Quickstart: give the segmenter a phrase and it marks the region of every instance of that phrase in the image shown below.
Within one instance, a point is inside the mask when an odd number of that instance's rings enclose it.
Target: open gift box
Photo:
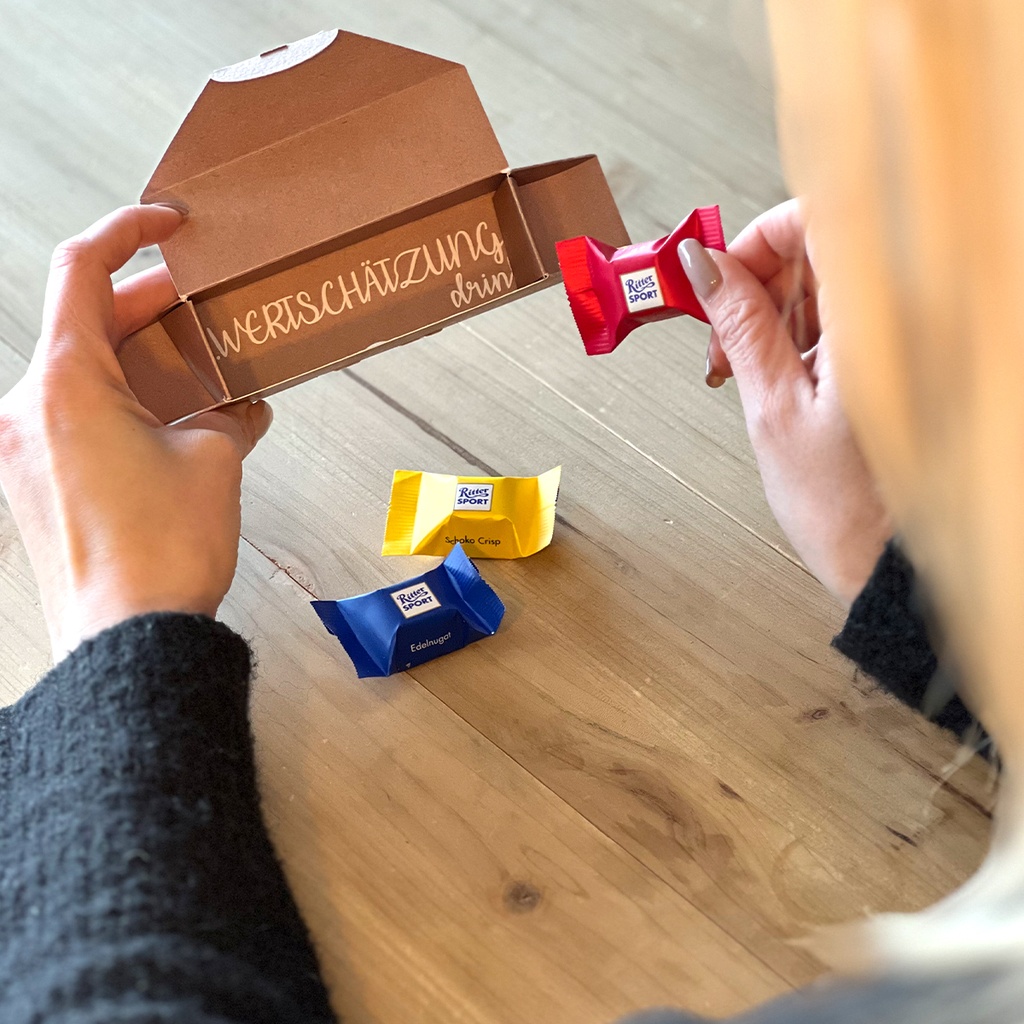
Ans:
[[[181,301],[155,323],[126,338],[117,353],[129,385],[141,402],[165,423],[240,399],[254,399],[417,338],[560,280],[554,243],[584,233],[620,246],[630,241],[598,161],[592,155],[510,170],[464,66],[356,34],[329,30],[214,73],[178,131],[143,194],[142,202],[184,202],[191,212],[181,228],[161,248]]]

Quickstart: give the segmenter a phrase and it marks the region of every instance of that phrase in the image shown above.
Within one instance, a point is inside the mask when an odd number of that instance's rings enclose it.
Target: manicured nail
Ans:
[[[710,353],[706,360],[706,374],[705,379],[708,386],[712,388],[717,388],[721,386],[725,383],[726,378],[720,376],[712,372]]]
[[[705,248],[695,239],[683,239],[678,248],[678,254],[685,272],[697,296],[702,299],[708,298],[722,282],[722,277],[718,267]]]
[[[184,203],[177,200],[170,199],[162,200],[153,204],[170,208],[182,215],[182,217],[187,217],[190,211],[188,206]]]

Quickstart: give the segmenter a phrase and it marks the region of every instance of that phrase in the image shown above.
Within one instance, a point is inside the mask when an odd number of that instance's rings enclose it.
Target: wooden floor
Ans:
[[[679,1004],[710,1015],[732,1012],[816,977],[821,965],[791,939],[871,910],[921,907],[957,884],[980,858],[988,835],[989,777],[977,763],[938,786],[954,745],[879,695],[828,647],[841,614],[787,547],[763,500],[733,386],[712,393],[702,384],[706,327],[678,320],[640,330],[610,358],[586,359],[559,289],[552,289],[276,397],[274,429],[247,463],[239,573],[222,614],[256,645],[260,667],[253,701],[267,817],[325,964],[336,1007],[351,1024],[584,1024],[652,1004]],[[635,240],[663,234],[695,205],[719,201],[730,238],[755,214],[783,198],[757,3],[699,0],[292,0],[288,3],[4,0],[0,38],[0,391],[18,379],[35,342],[48,254],[57,241],[137,194],[210,70],[335,24],[467,63],[511,163],[598,152]],[[310,597],[339,598],[403,579],[434,562],[378,556],[393,469],[528,475],[564,465],[554,544],[530,560],[479,564],[509,608],[498,636],[385,681],[360,681],[309,607]],[[29,568],[6,507],[0,502],[0,698],[15,699],[48,665],[47,641]]]

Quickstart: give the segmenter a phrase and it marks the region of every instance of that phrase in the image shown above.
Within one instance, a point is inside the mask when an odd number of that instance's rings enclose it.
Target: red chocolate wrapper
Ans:
[[[680,262],[677,250],[679,243],[686,238],[697,238],[705,247],[726,250],[718,205],[696,209],[670,234],[654,241],[635,244],[618,249],[586,236],[559,241],[556,250],[571,308],[588,355],[606,354],[614,350],[631,331],[645,323],[685,314],[708,321]]]

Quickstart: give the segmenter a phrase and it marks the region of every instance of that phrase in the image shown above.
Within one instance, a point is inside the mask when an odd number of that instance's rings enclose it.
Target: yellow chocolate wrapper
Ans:
[[[394,473],[382,555],[430,554],[446,556],[457,542],[471,558],[516,558],[531,555],[547,546],[552,538],[561,466],[535,477],[485,477],[459,476],[400,470]]]

